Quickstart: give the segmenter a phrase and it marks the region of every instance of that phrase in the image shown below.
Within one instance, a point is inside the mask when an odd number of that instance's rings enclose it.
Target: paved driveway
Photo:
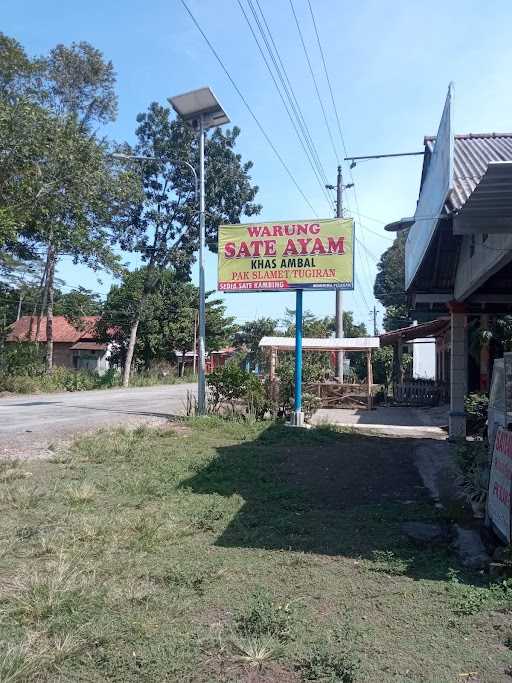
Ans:
[[[0,456],[39,457],[47,453],[48,446],[61,440],[71,438],[76,434],[111,425],[165,422],[168,418],[185,412],[187,392],[195,392],[196,384],[178,384],[152,387],[43,394],[0,398]]]
[[[387,435],[438,438],[445,438],[448,421],[448,406],[441,406],[432,408],[424,407],[404,407],[396,406],[392,407],[380,406],[373,410],[369,411],[365,409],[321,409],[316,412],[312,420],[313,424],[331,424],[348,427],[365,431],[379,432]]]

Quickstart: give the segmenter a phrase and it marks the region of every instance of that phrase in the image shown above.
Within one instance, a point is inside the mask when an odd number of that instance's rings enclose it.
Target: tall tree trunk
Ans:
[[[130,331],[130,337],[127,351],[125,361],[123,372],[123,387],[128,387],[130,379],[132,362],[134,353],[135,345],[137,337],[137,332],[140,320],[140,315],[132,323]]]
[[[18,302],[17,312],[16,321],[19,321],[21,317],[21,312],[23,299],[24,297],[22,292],[20,292],[20,294]]]
[[[48,373],[51,373],[53,369],[53,316],[54,294],[54,280],[56,260],[56,256],[54,247],[50,245],[48,258],[49,260],[47,282],[47,295],[48,299],[47,306],[46,336],[47,340],[46,351],[46,368]]]
[[[44,270],[39,287],[40,293],[40,306],[38,311],[38,304],[37,300],[35,301],[32,316],[30,321],[29,336],[29,340],[32,340],[33,317],[37,315],[36,322],[36,330],[34,339],[38,345],[41,321],[41,316],[46,306],[47,294],[47,282],[49,261],[50,249],[50,245],[48,248],[46,261]]]

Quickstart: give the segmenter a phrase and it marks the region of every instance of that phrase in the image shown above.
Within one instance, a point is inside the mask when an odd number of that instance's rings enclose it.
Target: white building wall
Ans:
[[[413,349],[413,379],[427,379],[434,380],[436,373],[436,351],[435,340],[431,338],[425,338],[423,339],[417,339],[407,343],[412,345]]]

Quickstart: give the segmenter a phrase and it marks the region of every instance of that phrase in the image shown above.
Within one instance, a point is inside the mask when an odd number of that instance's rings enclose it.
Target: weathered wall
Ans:
[[[73,353],[71,350],[72,343],[62,343],[54,343],[54,350],[53,355],[54,365],[69,368],[73,368]]]

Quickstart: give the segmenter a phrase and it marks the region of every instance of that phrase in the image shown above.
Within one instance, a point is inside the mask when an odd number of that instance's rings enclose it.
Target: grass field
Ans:
[[[276,681],[407,682],[446,683],[465,681],[493,683],[512,680],[506,672],[512,665],[512,584],[489,585],[484,576],[462,574],[448,548],[415,548],[400,532],[401,521],[445,519],[431,504],[412,464],[412,441],[317,429],[307,431],[266,424],[240,424],[204,417],[163,428],[105,432],[80,439],[68,453],[57,453],[51,462],[0,463],[0,681]]]

